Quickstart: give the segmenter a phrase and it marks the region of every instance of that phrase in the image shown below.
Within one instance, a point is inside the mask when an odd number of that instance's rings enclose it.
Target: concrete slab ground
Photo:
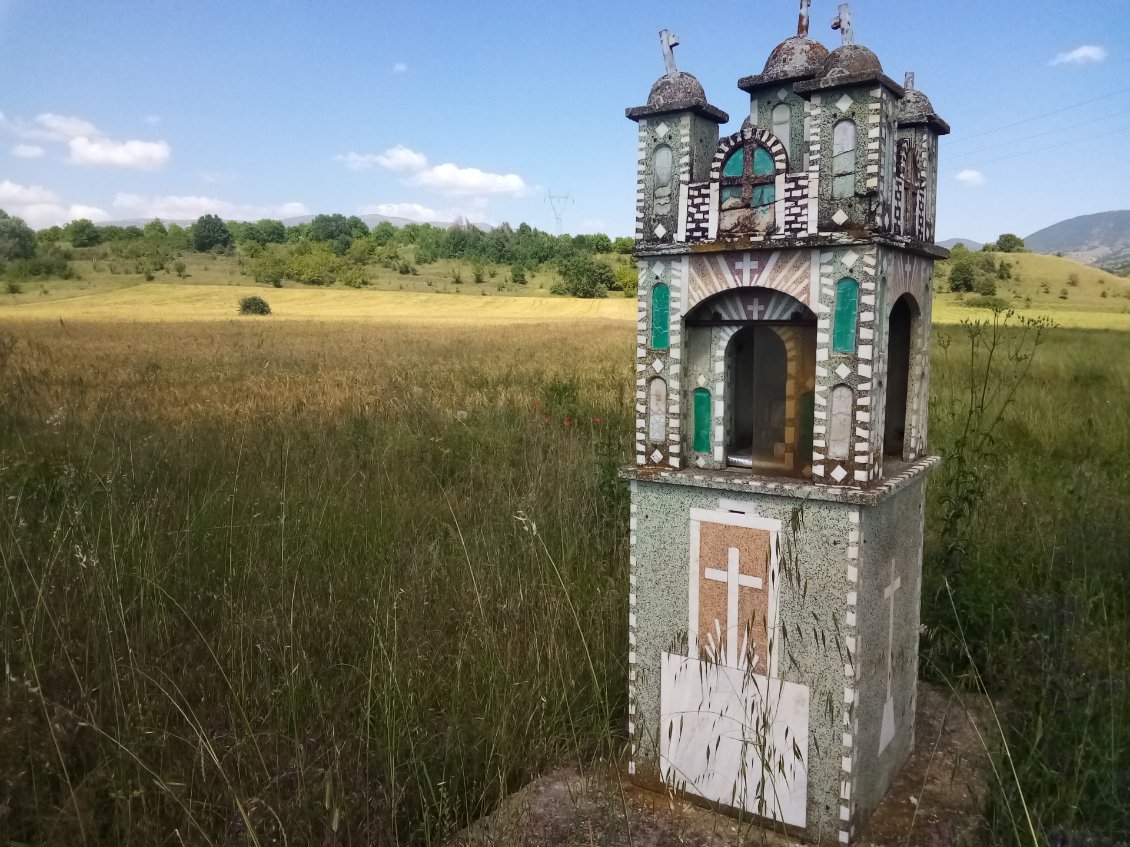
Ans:
[[[575,767],[558,769],[536,780],[506,799],[495,812],[457,835],[449,847],[673,847],[730,847],[737,845],[788,847],[803,843],[785,833],[773,832],[699,806],[676,796],[645,791],[628,782],[621,767],[609,763],[582,771]],[[981,812],[991,773],[986,745],[991,743],[987,702],[979,698],[920,683],[915,731],[916,748],[874,815],[853,843],[867,847],[939,847],[974,843],[983,822]]]

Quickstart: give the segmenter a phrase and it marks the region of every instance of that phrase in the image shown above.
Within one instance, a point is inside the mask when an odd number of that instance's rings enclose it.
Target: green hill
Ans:
[[[939,263],[935,289],[935,319],[950,320],[976,316],[996,303],[1029,315],[1048,315],[1062,324],[1072,326],[1105,326],[1130,329],[1130,280],[1101,269],[1066,258],[1035,253],[972,253],[970,259],[988,262],[989,256],[995,268],[1005,262],[1009,278],[1002,279],[993,274],[996,294],[986,297],[973,292],[955,293],[950,290],[950,275],[955,259]]]

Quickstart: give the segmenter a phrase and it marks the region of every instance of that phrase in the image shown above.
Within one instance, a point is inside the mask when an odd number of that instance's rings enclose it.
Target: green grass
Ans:
[[[630,459],[633,330],[629,322],[583,322],[492,327],[257,319],[152,324],[51,319],[0,323],[0,654],[0,841],[50,845],[437,843],[541,768],[606,752],[621,738],[626,706],[627,491],[614,472]],[[1019,841],[1021,793],[1041,834],[1055,830],[1130,838],[1130,585],[1124,577],[1130,540],[1127,396],[1130,380],[1123,333],[1060,330],[1044,345],[993,442],[974,468],[985,488],[953,551],[938,537],[947,489],[944,464],[929,485],[923,672],[969,689],[978,670],[998,706],[1020,781],[1003,780],[990,800],[996,841]],[[931,438],[934,451],[953,449],[958,419],[948,413],[963,395],[962,328],[936,331]]]

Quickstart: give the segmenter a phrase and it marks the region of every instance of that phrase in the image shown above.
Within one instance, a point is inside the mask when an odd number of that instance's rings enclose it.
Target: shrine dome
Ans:
[[[903,122],[923,121],[928,119],[935,114],[933,106],[925,94],[913,88],[907,88],[899,105],[899,120]]]
[[[685,72],[679,71],[662,77],[653,85],[648,97],[647,108],[655,110],[671,110],[707,106],[707,99],[703,86],[694,76]]]
[[[858,44],[846,44],[831,52],[824,61],[820,76],[823,83],[834,83],[837,79],[868,74],[882,74],[883,70],[880,60],[870,49]]]
[[[820,72],[824,61],[829,55],[829,51],[824,45],[805,36],[798,35],[788,38],[773,49],[766,62],[762,75],[765,80],[791,79],[814,76]]]

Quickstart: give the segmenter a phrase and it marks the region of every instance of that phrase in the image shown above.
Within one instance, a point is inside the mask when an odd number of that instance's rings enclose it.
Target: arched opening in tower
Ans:
[[[914,321],[919,310],[911,295],[905,294],[895,302],[888,319],[887,384],[886,388],[883,451],[886,456],[902,458],[905,445],[908,402],[910,383],[911,344]]]

